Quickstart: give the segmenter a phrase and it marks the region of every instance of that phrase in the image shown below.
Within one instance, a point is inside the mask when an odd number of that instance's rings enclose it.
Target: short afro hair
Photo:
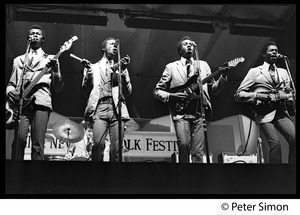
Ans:
[[[117,40],[113,37],[109,37],[107,38],[102,42],[101,47],[103,53],[104,51],[104,50],[106,47],[107,41],[110,40]]]
[[[177,44],[177,51],[180,56],[181,56],[182,42],[182,41],[187,40],[191,40],[192,42],[192,38],[188,36],[184,36]]]
[[[40,29],[42,33],[42,37],[43,35],[42,40],[43,43],[45,39],[45,35],[46,36],[43,28],[39,25],[33,25],[29,27],[27,35],[27,41],[29,38],[29,34],[31,29]]]
[[[267,51],[269,46],[273,45],[277,47],[277,44],[273,41],[268,41],[263,47],[261,51],[261,53],[262,57],[265,53],[266,54]]]

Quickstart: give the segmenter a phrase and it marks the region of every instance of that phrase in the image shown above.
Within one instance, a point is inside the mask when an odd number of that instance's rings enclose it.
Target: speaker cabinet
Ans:
[[[240,156],[235,153],[222,152],[218,157],[219,161],[219,163],[235,163],[239,164],[252,163],[258,163],[257,160],[257,154],[245,154],[241,156]]]

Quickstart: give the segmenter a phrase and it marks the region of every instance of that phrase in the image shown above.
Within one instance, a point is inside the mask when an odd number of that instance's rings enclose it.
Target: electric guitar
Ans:
[[[169,104],[170,108],[176,113],[179,114],[187,109],[192,101],[195,101],[200,97],[196,94],[198,90],[199,92],[199,84],[197,80],[198,79],[198,75],[193,75],[184,85],[178,86],[170,89],[170,93],[174,93],[181,92],[185,93],[189,96],[186,100],[182,101],[170,101]],[[224,67],[220,67],[219,69],[203,79],[202,80],[202,85],[206,84],[208,82],[214,78],[216,76],[221,73],[221,74],[228,70],[229,70],[234,67],[239,63],[244,61],[245,59],[242,57],[240,57],[224,63]]]
[[[26,109],[30,108],[35,100],[35,96],[30,94],[32,90],[36,85],[37,83],[48,70],[49,69],[46,65],[43,69],[31,82],[28,82],[24,84],[24,89],[22,95],[20,95],[16,104],[13,104],[7,97],[6,102],[6,128],[9,129],[13,129],[15,125],[19,110],[20,100],[23,99],[23,103],[22,110],[26,110]],[[66,41],[63,46],[61,46],[59,51],[53,58],[53,60],[57,60],[62,53],[67,50],[71,47],[73,42],[77,40],[78,38],[77,36],[73,36],[70,40]]]
[[[264,96],[268,99],[264,100],[266,101],[258,100],[254,103],[251,103],[249,107],[253,112],[258,114],[260,115],[264,115],[274,110],[280,106],[285,104],[286,100],[290,99],[288,98],[293,98],[293,95],[291,91],[285,88],[282,88],[271,90],[267,88],[263,87],[257,87],[253,92],[264,94]]]

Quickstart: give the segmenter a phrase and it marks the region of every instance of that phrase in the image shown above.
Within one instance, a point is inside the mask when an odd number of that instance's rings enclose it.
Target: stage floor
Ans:
[[[105,196],[108,194],[123,194],[117,198],[135,194],[152,194],[158,194],[158,197],[164,197],[164,194],[180,194],[172,196],[168,195],[168,198],[181,198],[181,194],[192,194],[188,197],[195,198],[217,198],[219,194],[223,198],[233,194],[235,198],[240,195],[244,198],[252,197],[246,194],[270,195],[277,199],[276,195],[281,195],[293,197],[297,193],[296,186],[296,166],[285,164],[280,165],[268,164],[186,164],[155,162],[115,163],[83,162],[85,161],[68,162],[58,161],[21,161],[5,160],[5,194],[97,194],[88,197],[96,198],[104,196],[114,199],[114,195]],[[7,195],[7,197],[15,198],[15,195]],[[76,198],[76,195],[72,195],[72,198]],[[46,199],[51,196],[45,195]],[[34,196],[24,196],[28,197],[32,198]]]

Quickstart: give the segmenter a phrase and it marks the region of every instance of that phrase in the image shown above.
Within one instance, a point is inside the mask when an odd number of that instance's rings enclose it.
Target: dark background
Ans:
[[[277,43],[280,53],[289,57],[291,74],[295,78],[296,66],[296,5],[288,4],[275,5],[267,4],[262,5],[258,4],[251,5],[219,4],[208,5],[203,4],[65,4],[7,4],[5,20],[6,27],[5,50],[5,84],[7,84],[10,76],[13,57],[25,53],[27,30],[33,24],[39,24],[45,29],[46,37],[43,48],[47,53],[56,54],[62,44],[76,34],[79,39],[73,43],[72,47],[61,55],[59,59],[65,84],[63,91],[59,94],[53,93],[53,104],[55,112],[70,117],[82,117],[85,109],[87,98],[81,94],[82,66],[79,62],[69,56],[71,52],[79,57],[88,59],[95,64],[101,57],[101,44],[103,40],[110,36],[120,39],[120,56],[130,55],[131,60],[129,71],[134,93],[127,98],[127,104],[131,117],[152,119],[169,114],[167,105],[153,98],[152,92],[162,73],[166,64],[179,59],[176,48],[176,43],[185,35],[191,36],[197,45],[200,59],[207,61],[214,73],[224,63],[241,56],[245,58],[245,62],[238,64],[228,75],[229,82],[223,91],[217,96],[211,95],[213,107],[213,121],[237,114],[242,114],[252,117],[250,110],[243,104],[234,101],[233,94],[250,68],[262,63],[260,51],[266,41],[273,40]],[[148,19],[140,22],[139,27],[131,27],[130,18]],[[278,66],[285,67],[284,61],[279,59]],[[194,23],[202,25],[194,27]],[[176,21],[185,23],[172,23]],[[104,17],[104,22],[100,20]]]

